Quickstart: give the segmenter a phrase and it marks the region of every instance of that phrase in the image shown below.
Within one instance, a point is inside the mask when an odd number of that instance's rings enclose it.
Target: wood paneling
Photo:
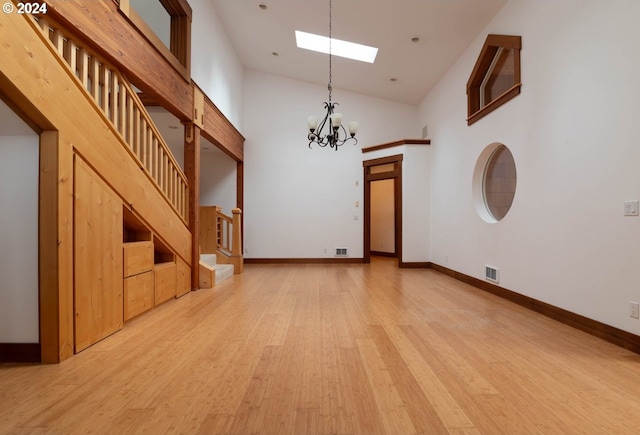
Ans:
[[[200,253],[205,254],[215,254],[217,251],[217,235],[216,212],[216,206],[202,206],[199,208],[200,224],[199,239],[200,249]]]
[[[128,277],[153,270],[154,262],[154,251],[153,242],[149,241],[143,241],[141,242],[133,242],[125,243],[123,247],[123,253],[124,257],[123,264],[124,265],[123,276]]]
[[[162,263],[154,265],[155,297],[155,305],[158,305],[170,299],[175,298],[176,294],[176,263]]]
[[[180,297],[188,293],[192,290],[191,281],[191,269],[183,260],[178,257],[176,260],[176,297]]]
[[[75,286],[74,297],[75,319],[75,352],[80,351],[122,328],[123,322],[123,251],[122,247],[123,231],[122,202],[88,165],[76,156],[74,178],[74,226]]]
[[[124,293],[124,320],[126,321],[154,307],[155,301],[154,272],[151,271],[130,277],[124,279],[123,289]]]
[[[71,146],[54,131],[44,131],[40,137],[39,226],[39,287],[41,361],[45,363],[56,363],[64,360],[73,355],[73,316],[73,155]]]
[[[210,99],[205,96],[204,117],[204,128],[201,135],[204,137],[236,161],[243,161],[244,138],[240,133],[213,103]]]
[[[200,271],[199,272],[199,285],[200,289],[206,289],[214,287],[215,283],[215,269],[205,264],[200,263],[199,266]]]

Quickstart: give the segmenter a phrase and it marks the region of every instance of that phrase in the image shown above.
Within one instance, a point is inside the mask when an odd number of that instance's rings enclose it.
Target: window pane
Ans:
[[[138,14],[153,31],[160,40],[164,43],[166,47],[170,49],[171,31],[171,16],[160,2],[159,0],[131,0],[130,4]]]
[[[515,50],[511,49],[506,49],[500,48],[496,53],[494,60],[483,81],[480,89],[482,102],[481,103],[482,107],[494,100],[512,87],[515,83]]]
[[[487,209],[494,219],[498,221],[502,219],[507,213],[511,207],[514,198],[517,178],[515,164],[512,154],[506,146],[500,145],[490,157],[485,170],[483,184],[484,198]]]
[[[395,165],[394,163],[391,163],[387,164],[377,165],[369,167],[369,174],[375,174],[394,171],[395,169]]]

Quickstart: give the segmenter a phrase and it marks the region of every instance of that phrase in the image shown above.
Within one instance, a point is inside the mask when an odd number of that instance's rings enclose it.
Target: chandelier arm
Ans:
[[[320,137],[323,141],[325,137],[321,136],[321,135],[328,120],[330,121],[329,117],[332,112],[333,114],[333,110],[325,102],[325,108],[327,108],[327,113],[319,125],[318,130],[318,137]]]

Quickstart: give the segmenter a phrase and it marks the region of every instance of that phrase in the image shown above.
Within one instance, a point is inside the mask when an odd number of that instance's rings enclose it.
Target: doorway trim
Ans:
[[[397,255],[398,266],[403,264],[402,259],[402,169],[403,154],[398,154],[390,156],[363,161],[364,181],[364,212],[363,263],[371,263],[371,237],[370,233],[371,229],[371,182],[381,180],[394,179],[394,204],[395,236],[395,251]],[[393,164],[393,170],[376,173],[372,173],[372,168],[376,166]]]

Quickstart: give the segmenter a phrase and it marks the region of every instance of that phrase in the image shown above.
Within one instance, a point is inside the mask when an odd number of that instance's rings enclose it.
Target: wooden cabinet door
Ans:
[[[123,322],[123,229],[122,202],[115,194],[89,166],[76,155],[74,177],[74,254],[75,260],[74,273],[75,277],[74,296],[75,326],[75,353],[80,351],[122,328]]]

